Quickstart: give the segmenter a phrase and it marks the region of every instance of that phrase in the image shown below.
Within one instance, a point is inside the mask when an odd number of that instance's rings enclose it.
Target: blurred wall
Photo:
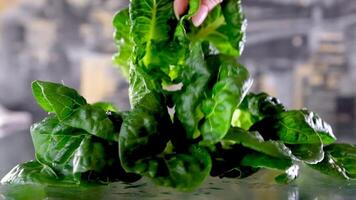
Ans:
[[[28,110],[35,114],[35,118],[40,118],[40,110],[32,99],[30,85],[32,81],[38,79],[64,83],[81,90],[84,95],[92,102],[104,99],[109,99],[117,102],[121,107],[128,108],[128,102],[126,92],[126,83],[112,66],[111,57],[116,50],[112,39],[113,30],[111,22],[113,14],[127,2],[119,0],[20,0],[16,1],[10,0],[0,0],[0,76],[0,103],[13,110]],[[113,97],[107,94],[112,94],[118,89],[122,95]]]
[[[249,23],[246,48],[241,60],[250,70],[255,78],[254,90],[267,92],[279,98],[290,108],[307,107],[317,112],[335,126],[337,133],[347,139],[354,131],[356,106],[355,102],[356,88],[352,85],[356,83],[356,7],[356,1],[344,0],[243,0],[244,8]],[[30,82],[35,79],[41,79],[61,82],[76,87],[92,102],[103,99],[116,102],[121,108],[128,109],[127,84],[112,66],[111,56],[115,51],[112,35],[111,19],[114,12],[127,4],[127,0],[0,0],[0,90],[4,95],[0,95],[0,103],[14,109],[28,110],[34,113],[39,112],[30,94]]]

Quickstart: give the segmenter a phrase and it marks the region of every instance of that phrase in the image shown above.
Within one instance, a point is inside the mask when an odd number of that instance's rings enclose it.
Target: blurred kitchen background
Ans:
[[[115,102],[122,110],[128,109],[127,82],[113,66],[111,56],[116,51],[112,37],[113,30],[111,22],[113,14],[127,4],[126,0],[0,0],[0,177],[16,163],[34,158],[29,131],[30,124],[41,119],[44,115],[32,98],[30,86],[31,81],[37,79],[61,82],[76,88],[91,102],[102,100]],[[255,79],[254,91],[265,91],[279,98],[290,108],[300,108],[307,107],[315,111],[334,126],[336,135],[343,141],[356,140],[356,5],[356,1],[348,0],[243,0],[244,8],[249,23],[246,48],[241,60],[250,70]]]

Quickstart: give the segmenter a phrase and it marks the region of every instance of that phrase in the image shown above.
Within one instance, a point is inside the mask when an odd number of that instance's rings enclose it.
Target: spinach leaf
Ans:
[[[205,63],[202,49],[200,45],[195,45],[190,47],[191,51],[189,56],[186,62],[186,67],[184,72],[184,76],[183,89],[179,93],[175,95],[175,100],[176,106],[175,108],[178,118],[185,128],[187,136],[185,137],[192,139],[200,135],[200,132],[198,128],[199,122],[203,117],[200,110],[199,111],[199,106],[204,97],[204,92],[207,87],[208,82],[210,77],[210,74]]]
[[[210,174],[212,176],[217,176],[221,178],[227,177],[230,178],[244,178],[249,176],[253,174],[259,170],[259,168],[255,168],[241,165],[241,162],[244,157],[252,152],[251,149],[246,148],[239,144],[234,144],[224,145],[225,141],[216,144],[214,149],[210,152],[212,160],[212,168]]]
[[[94,181],[101,180],[99,181],[118,180],[127,181],[136,180],[140,177],[135,174],[130,174],[125,172],[122,168],[118,159],[118,155],[117,151],[118,147],[118,142],[110,142],[92,135],[82,129],[74,128],[66,125],[62,125],[55,116],[51,116],[31,127],[31,134],[35,150],[36,160],[42,164],[50,167],[56,172],[58,176],[62,177],[62,176],[77,182]]]
[[[129,9],[127,8],[122,10],[115,14],[113,22],[113,26],[115,27],[114,37],[116,46],[118,48],[118,52],[114,55],[113,59],[115,63],[115,64],[119,66],[122,72],[125,77],[129,77],[129,74],[130,64],[132,61],[132,56],[134,48],[132,39],[131,38],[129,33],[130,33],[131,22],[129,16]]]
[[[153,110],[157,110],[158,107],[157,107],[156,98],[153,94],[155,91],[159,90],[159,88],[155,82],[151,79],[150,78],[147,73],[140,68],[135,66],[133,66],[130,71],[130,78],[129,95],[131,108],[134,109],[141,102],[145,101],[145,105],[147,105],[147,109]]]
[[[325,157],[323,161],[315,165],[308,165],[311,167],[325,174],[341,178],[348,179],[356,179],[356,169],[355,165],[356,161],[356,149],[355,145],[347,144],[332,144],[324,148],[325,153]]]
[[[4,184],[21,184],[19,185],[26,184],[36,184],[40,183],[42,184],[63,185],[73,184],[77,183],[72,180],[68,179],[62,179],[59,177],[57,175],[51,168],[45,165],[43,165],[35,161],[30,161],[16,166],[6,175],[2,178],[1,183]]]
[[[255,94],[250,92],[244,99],[240,105],[238,109],[235,110],[232,122],[233,126],[242,128],[247,130],[255,123],[259,121],[268,116],[273,116],[285,111],[285,108],[277,98],[272,97],[265,93]]]
[[[306,163],[311,164],[315,164],[323,160],[324,156],[323,145],[321,141],[319,143],[309,144],[300,144],[286,145],[292,152],[295,157],[300,160],[305,162]]]
[[[286,170],[290,168],[293,164],[293,161],[290,159],[285,159],[273,157],[267,155],[262,153],[254,152],[256,153],[251,153],[247,155],[242,159],[241,164],[245,166],[247,166],[259,168],[263,168],[281,170]]]
[[[141,174],[147,170],[147,163],[145,163],[145,160],[149,160],[152,156],[157,155],[163,152],[165,148],[168,141],[168,135],[167,130],[162,129],[162,126],[159,126],[159,122],[163,123],[170,119],[167,117],[165,119],[160,116],[160,113],[155,113],[153,114],[141,108],[136,108],[128,114],[124,119],[120,134],[119,141],[119,153],[121,160],[122,166],[126,171]]]
[[[173,154],[166,154],[163,159],[157,157],[157,161],[159,172],[153,176],[150,176],[154,182],[160,185],[172,187],[182,191],[192,191],[201,185],[208,175],[211,170],[211,159],[209,154],[204,148],[193,145],[187,152],[177,152]],[[150,164],[156,165],[154,160],[150,160]]]
[[[39,81],[34,81],[32,84],[32,89],[33,95],[40,106],[46,111],[51,113],[55,113],[58,117],[61,120],[65,119],[73,113],[75,109],[87,104],[85,99],[81,96],[73,89],[67,87],[63,85],[54,83]]]
[[[172,5],[172,0],[132,0],[130,4],[130,17],[132,26],[131,27],[131,31],[133,39],[136,45],[143,49],[144,49],[144,56],[142,57],[143,63],[148,68],[150,64],[155,55],[152,54],[152,42],[165,42],[169,39],[170,25],[169,23],[174,17]]]
[[[214,85],[211,98],[206,100],[202,105],[202,111],[205,116],[201,129],[202,134],[205,141],[211,143],[215,143],[222,139],[226,134],[230,128],[234,110],[237,108],[245,96],[252,84],[252,81],[248,72],[247,69],[242,66],[237,64],[234,60],[229,61],[224,61],[220,67],[218,82]]]
[[[321,119],[319,116],[312,112],[305,110],[296,110],[294,111],[289,111],[283,112],[275,116],[266,118],[261,121],[256,123],[251,129],[259,131],[263,136],[265,138],[280,140],[287,144],[318,144],[321,140],[324,145],[332,144],[336,139],[332,131],[331,126]]]
[[[226,0],[219,6],[218,6],[213,10],[211,12],[201,27],[197,28],[193,28],[191,24],[189,28],[184,28],[192,30],[188,35],[188,36],[192,42],[200,42],[205,41],[209,42],[211,48],[216,49],[218,53],[225,55],[234,56],[240,56],[243,50],[245,41],[246,21],[242,13],[241,5],[241,1],[231,0]],[[196,11],[192,8],[192,12]]]
[[[92,107],[103,110],[106,112],[118,112],[119,110],[114,104],[106,102],[98,102],[93,104],[92,103]]]
[[[304,110],[298,111],[288,111],[280,113],[275,116],[267,117],[261,121],[258,122],[250,129],[259,131],[265,139],[280,140],[285,143],[288,148],[291,149],[293,155],[306,163],[313,164],[317,163],[323,160],[324,155],[323,146],[331,143],[336,140],[329,125],[318,116],[311,112]]]
[[[61,123],[55,115],[51,115],[47,117],[40,122],[36,123],[31,126],[31,132],[35,132],[39,134],[47,134],[51,133],[53,135],[69,135],[73,136],[78,135],[85,135],[86,133],[79,129],[68,126]]]
[[[291,159],[273,157],[262,153],[254,152],[256,153],[251,153],[245,156],[241,162],[241,165],[246,166],[258,168],[263,168],[275,170],[284,171],[285,172],[281,174],[276,177],[275,178],[276,182],[284,184],[289,183],[296,179],[299,173],[299,165],[295,164]]]
[[[90,105],[85,105],[75,110],[72,115],[62,122],[64,124],[71,127],[84,130],[89,133],[98,137],[111,141],[118,141],[119,133],[115,131],[114,125],[107,115],[105,111],[97,108]]]
[[[263,137],[257,132],[248,132],[242,129],[238,128],[231,128],[228,133],[223,139],[224,142],[229,142],[235,144],[240,144],[245,147],[264,154],[277,158],[288,158],[295,159],[295,158],[292,154],[291,150],[282,143],[283,142],[277,141],[264,141]]]

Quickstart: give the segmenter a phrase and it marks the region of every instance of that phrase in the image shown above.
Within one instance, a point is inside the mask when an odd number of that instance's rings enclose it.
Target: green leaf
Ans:
[[[243,166],[247,166],[259,168],[263,168],[275,170],[284,171],[284,173],[276,177],[275,179],[277,183],[282,183],[284,184],[289,183],[296,179],[299,173],[299,166],[295,164],[294,163],[291,159],[286,159],[273,157],[266,155],[262,153],[252,153],[245,156],[241,163]]]
[[[240,105],[238,109],[235,110],[232,122],[232,126],[237,127],[243,128],[243,129],[247,130],[255,123],[259,121],[268,116],[273,116],[285,111],[284,107],[277,98],[272,97],[265,93],[255,94],[250,92],[244,99]]]
[[[345,179],[356,179],[356,146],[349,144],[332,144],[324,148],[325,153],[325,157],[323,161],[315,165],[308,165],[311,167],[327,175]]]
[[[250,112],[239,109],[236,109],[233,114],[231,125],[234,127],[237,127],[241,128],[245,130],[249,130],[249,129],[254,123],[253,117]]]
[[[261,121],[255,124],[252,128],[252,130],[256,130],[260,132],[263,136],[265,138],[280,140],[288,144],[319,144],[321,138],[322,144],[327,145],[333,143],[336,139],[332,131],[331,126],[321,119],[319,116],[312,112],[305,110],[297,110],[293,111],[282,112],[276,116],[268,117]]]
[[[78,148],[75,153],[73,160],[73,173],[84,173],[88,171],[95,171],[100,172],[104,169],[107,162],[113,162],[114,157],[110,159],[112,159],[112,161],[104,159],[105,153],[106,150],[104,145],[100,142],[96,142],[94,138],[91,136],[86,136],[81,142]]]
[[[115,64],[119,66],[123,73],[124,77],[129,77],[130,62],[131,64],[132,60],[133,48],[134,50],[133,41],[131,40],[130,33],[131,23],[129,15],[129,8],[122,10],[115,14],[113,22],[113,24],[115,28],[114,36],[116,47],[118,48],[118,52],[114,55],[113,59]]]
[[[139,46],[143,49],[145,49],[143,60],[144,65],[148,67],[151,62],[151,59],[155,57],[152,54],[152,42],[165,42],[169,39],[170,25],[170,20],[174,19],[173,9],[172,7],[173,5],[171,0],[132,0],[130,4],[130,16],[132,25],[131,30],[133,40],[137,46]]]
[[[158,156],[157,161],[156,160],[159,169],[163,170],[151,177],[156,184],[166,186],[173,187],[181,191],[192,191],[201,185],[208,176],[212,165],[210,156],[208,152],[204,149],[200,147],[192,145],[188,152],[180,152],[173,154],[168,154],[163,156],[165,157],[161,160]],[[156,162],[153,159],[152,162]]]
[[[40,122],[36,123],[31,126],[31,132],[35,132],[39,134],[49,134],[49,133],[53,135],[68,135],[72,136],[79,135],[83,135],[88,134],[81,130],[63,124],[59,122],[58,118],[54,115],[50,115],[50,116],[46,118]]]
[[[175,98],[176,107],[175,107],[178,118],[185,128],[187,136],[185,137],[192,139],[199,135],[198,125],[202,117],[198,109],[199,105],[204,97],[204,91],[206,90],[210,75],[205,62],[203,53],[200,45],[195,45],[190,48],[190,54],[186,62],[186,68],[183,73],[185,77],[182,90],[177,93],[174,98]]]
[[[68,131],[65,128],[59,129],[60,125],[54,126],[54,117],[52,116],[33,126],[31,130],[31,134],[35,150],[36,160],[42,164],[51,167],[59,176],[63,176],[74,181],[93,181],[101,180],[105,181],[110,180],[129,180],[131,175],[124,172],[119,163],[117,150],[118,146],[117,142],[111,142],[101,139],[90,134],[81,129],[73,129],[77,131]],[[61,131],[52,132],[50,127],[54,127]]]
[[[39,129],[32,129],[31,134],[35,150],[36,160],[42,164],[52,167],[56,171],[61,174],[65,176],[73,176],[73,156],[79,147],[82,141],[86,136],[81,134],[77,135],[52,135],[51,132],[44,134],[45,133],[35,132]]]
[[[147,170],[147,163],[143,162],[144,160],[152,158],[152,156],[162,153],[164,150],[168,141],[168,136],[167,130],[162,129],[162,126],[159,126],[160,123],[164,126],[169,124],[170,117],[162,118],[160,112],[153,113],[147,112],[144,108],[138,107],[129,113],[125,118],[120,132],[119,141],[119,154],[123,168],[127,171],[130,172],[141,174]]]
[[[204,140],[210,143],[215,143],[222,139],[226,134],[230,128],[233,115],[234,111],[239,105],[245,96],[252,84],[252,81],[248,72],[246,68],[238,64],[233,60],[228,61],[224,61],[220,67],[218,82],[214,85],[211,98],[205,101],[202,105],[202,111],[205,116],[204,122],[201,128],[201,130]]]
[[[119,133],[115,132],[115,128],[113,123],[107,115],[105,111],[100,108],[97,108],[90,105],[85,105],[75,110],[72,115],[62,122],[64,124],[71,127],[84,130],[84,131],[101,138],[110,141],[118,141]]]
[[[242,159],[247,155],[253,152],[253,150],[247,148],[239,144],[232,144],[226,145],[224,140],[219,143],[215,145],[215,149],[210,151],[211,156],[213,165],[211,170],[210,175],[214,177],[217,176],[221,178],[227,177],[232,178],[244,178],[249,176],[253,174],[260,169],[241,165]]]
[[[247,166],[259,168],[263,168],[279,170],[288,170],[292,165],[293,167],[293,161],[290,159],[286,159],[273,157],[262,153],[256,153],[251,153],[245,156],[241,162],[242,165]]]
[[[158,86],[156,84],[148,75],[146,72],[144,72],[141,68],[134,66],[130,71],[130,78],[129,95],[131,108],[134,109],[141,102],[145,101],[145,105],[149,108],[153,110],[156,110],[158,104],[156,103],[156,99],[154,95],[152,95],[157,89]]]
[[[101,109],[107,112],[109,111],[118,112],[119,110],[114,104],[106,102],[98,102],[93,104],[92,103],[92,107],[96,108]]]
[[[1,183],[4,184],[17,184],[21,185],[26,184],[38,184],[38,183],[50,185],[68,185],[75,184],[77,183],[71,180],[63,179],[59,178],[55,172],[49,167],[45,165],[43,165],[35,161],[31,161],[16,166],[7,174],[2,178]]]
[[[321,141],[319,143],[311,144],[299,144],[287,145],[287,146],[292,152],[294,156],[300,160],[304,161],[306,163],[311,164],[315,164],[322,161],[324,157],[323,145]]]
[[[33,95],[38,103],[45,111],[56,114],[60,120],[63,120],[70,116],[74,111],[75,109],[87,104],[84,98],[78,94],[76,90],[69,88],[61,84],[39,81],[34,81],[32,84],[32,89]]]
[[[231,0],[226,0],[219,6],[218,6],[213,10],[211,12],[200,28],[194,28],[190,27],[185,29],[193,29],[192,33],[188,33],[188,36],[192,42],[196,42],[207,41],[212,48],[216,49],[218,53],[225,55],[234,56],[240,56],[243,50],[245,41],[246,21],[242,13],[241,5],[241,1]]]
[[[234,144],[240,144],[244,146],[245,147],[264,154],[277,158],[288,158],[295,159],[295,158],[292,154],[291,150],[282,143],[283,142],[277,141],[264,141],[263,137],[257,132],[248,132],[242,129],[238,128],[231,128],[228,133],[223,139],[224,142],[231,142]]]

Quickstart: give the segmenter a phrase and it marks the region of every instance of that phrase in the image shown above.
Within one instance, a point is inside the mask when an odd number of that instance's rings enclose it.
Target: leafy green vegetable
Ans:
[[[120,111],[119,110],[116,106],[111,103],[105,102],[99,102],[92,104],[92,107],[103,110],[107,112],[111,111],[116,112]]]
[[[131,38],[129,33],[130,33],[131,22],[129,18],[129,9],[127,8],[120,11],[114,16],[113,25],[115,28],[114,37],[116,45],[118,49],[118,53],[115,54],[113,59],[114,59],[116,65],[120,67],[122,72],[125,77],[129,77],[129,72],[133,51],[133,43],[132,38]]]
[[[252,84],[252,80],[251,80],[247,69],[242,66],[237,65],[235,61],[224,61],[220,67],[218,82],[214,86],[212,92],[212,97],[203,103],[202,107],[202,111],[205,116],[205,121],[202,126],[202,134],[204,139],[213,143],[215,143],[222,139],[226,134],[230,127],[233,114],[234,111],[242,101]]]
[[[278,139],[288,144],[311,144],[320,143],[320,139],[323,144],[327,145],[333,143],[336,139],[332,131],[331,126],[321,119],[319,116],[312,112],[305,110],[297,110],[293,111],[287,111],[271,117],[266,118],[263,120],[255,124],[252,128],[253,130],[257,130],[265,137],[273,139]]]
[[[131,0],[129,8],[125,8],[116,14],[113,21],[115,29],[114,37],[118,51],[113,58],[129,81],[129,94],[131,110],[121,113],[113,104],[102,102],[90,105],[77,91],[62,84],[39,81],[34,81],[32,85],[33,96],[37,102],[45,111],[49,112],[49,116],[31,127],[31,134],[35,150],[36,160],[18,165],[2,179],[2,183],[13,184],[41,183],[47,185],[57,185],[70,186],[74,184],[104,184],[116,181],[132,182],[146,176],[158,185],[172,187],[182,191],[193,191],[201,185],[208,175],[233,178],[246,178],[261,169],[270,169],[282,172],[274,179],[279,183],[289,183],[298,177],[300,164],[305,164],[326,174],[347,179],[355,179],[356,147],[348,144],[333,144],[336,140],[331,127],[316,114],[307,110],[288,110],[275,98],[263,93],[257,94],[247,93],[253,83],[248,71],[235,59],[242,53],[245,41],[246,21],[242,13],[241,0],[225,0],[211,11],[202,26],[196,28],[190,20],[199,9],[200,0],[189,0],[189,10],[179,20],[173,15],[173,0]]]
[[[240,56],[242,52],[244,47],[246,26],[246,21],[242,13],[241,2],[240,0],[225,0],[221,5],[216,7],[209,15],[203,24],[202,27],[198,28],[188,27],[193,30],[192,33],[189,33],[189,38],[193,43],[195,42],[208,41],[211,47],[217,50],[220,54],[232,56]],[[194,9],[192,12],[196,11]]]
[[[355,165],[356,159],[356,149],[355,145],[347,144],[332,144],[324,148],[325,153],[325,157],[323,161],[315,165],[309,165],[313,168],[320,171],[325,174],[330,175],[341,178],[350,179],[356,179],[356,169]]]
[[[73,181],[70,180],[60,179],[54,171],[49,167],[41,164],[35,161],[31,161],[18,165],[11,170],[7,175],[2,178],[1,183],[6,184],[28,184],[47,183],[57,185],[62,185],[73,184]]]
[[[62,122],[62,123],[72,127],[84,130],[89,133],[98,137],[111,141],[118,141],[119,133],[115,133],[114,125],[107,115],[105,111],[101,109],[96,108],[90,105],[85,105],[75,110],[75,111],[72,115]]]
[[[244,99],[239,108],[235,110],[232,122],[232,126],[236,127],[240,127],[247,130],[255,123],[259,121],[268,116],[273,116],[285,111],[284,107],[277,98],[272,97],[265,93],[255,94],[250,92]]]
[[[86,104],[86,100],[81,96],[75,90],[60,84],[46,82],[40,81],[34,81],[32,84],[32,91],[35,98],[39,105],[46,111],[51,113],[55,113],[61,120],[65,119],[73,113],[75,109]]]
[[[199,126],[198,128],[199,122],[203,117],[199,108],[200,103],[204,97],[204,92],[208,86],[208,82],[210,77],[210,73],[207,68],[206,64],[204,60],[204,55],[202,49],[200,45],[196,45],[189,48],[191,49],[190,55],[187,59],[186,64],[187,66],[184,73],[183,89],[175,96],[176,110],[177,116],[178,118],[185,128],[187,133],[187,137],[192,139],[200,135]]]
[[[238,128],[231,128],[229,132],[223,139],[224,142],[229,142],[235,144],[240,144],[245,147],[264,154],[277,158],[290,158],[295,159],[292,154],[291,150],[286,147],[282,142],[278,141],[264,141],[263,137],[257,132],[248,132],[242,129]]]

